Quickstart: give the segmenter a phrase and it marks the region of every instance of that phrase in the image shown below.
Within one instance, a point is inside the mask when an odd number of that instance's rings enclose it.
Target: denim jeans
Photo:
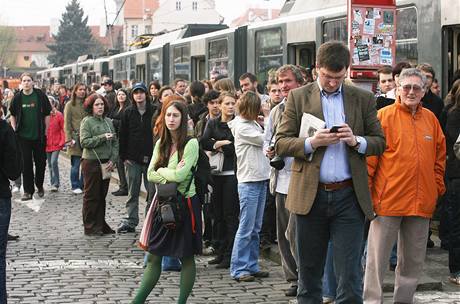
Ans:
[[[322,293],[323,297],[327,297],[333,299],[335,299],[336,295],[337,285],[334,268],[333,263],[333,246],[331,241],[329,241],[328,245],[326,261],[323,278],[322,284],[323,288]]]
[[[364,215],[359,205],[352,186],[338,191],[330,191],[318,190],[313,206],[307,215],[296,214],[296,227],[297,231],[296,238],[299,277],[298,294],[297,299],[299,304],[316,304],[322,302],[322,278],[326,260],[328,243],[332,241],[333,253],[333,263],[338,287],[337,288],[336,304],[349,303],[362,304],[362,272],[358,270],[360,266],[361,250],[363,238]]]
[[[389,261],[390,261],[390,265],[397,265],[397,241],[392,248],[392,249]]]
[[[70,172],[71,186],[72,190],[77,189],[83,189],[83,175],[80,171],[81,156],[72,155],[71,158],[71,174]]]
[[[261,229],[266,198],[267,186],[268,181],[260,181],[256,182],[247,182],[238,184],[238,191],[240,202],[240,218],[238,230],[235,236],[230,265],[230,273],[233,278],[239,278],[244,275],[247,275],[259,272],[258,257],[259,259],[259,233]]]
[[[59,151],[47,152],[47,160],[50,178],[50,184],[55,187],[59,188],[60,184],[59,177],[59,170],[58,163],[59,155],[60,151],[58,150]]]
[[[0,303],[7,303],[6,282],[6,260],[7,238],[9,225],[10,221],[11,213],[11,198],[0,198]]]
[[[165,271],[180,271],[181,269],[181,263],[179,258],[173,257],[164,256],[162,259],[162,270]]]
[[[142,179],[143,177],[144,185],[145,189],[149,189],[148,187],[147,174],[147,166],[139,164],[131,160],[130,163],[125,163],[125,167],[126,175],[128,186],[128,199],[126,203],[127,217],[122,220],[123,223],[129,226],[134,228],[138,226],[139,220],[139,198]]]

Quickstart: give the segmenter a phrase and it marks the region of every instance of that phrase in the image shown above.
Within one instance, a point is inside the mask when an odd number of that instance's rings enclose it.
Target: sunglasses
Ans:
[[[406,93],[410,93],[412,91],[417,94],[421,93],[423,90],[424,89],[420,86],[416,84],[406,84],[401,86],[402,90]]]

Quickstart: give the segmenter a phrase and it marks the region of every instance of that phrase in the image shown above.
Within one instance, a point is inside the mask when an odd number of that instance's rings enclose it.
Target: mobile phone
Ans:
[[[338,133],[339,132],[338,129],[342,127],[340,126],[334,126],[330,129],[330,133]]]

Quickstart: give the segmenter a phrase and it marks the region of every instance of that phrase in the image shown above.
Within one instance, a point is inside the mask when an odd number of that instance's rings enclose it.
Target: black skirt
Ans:
[[[180,258],[183,257],[187,257],[203,253],[202,252],[202,231],[201,208],[201,203],[196,195],[190,198],[190,205],[187,199],[181,200],[185,207],[183,214],[184,216],[184,221],[181,226],[173,230],[167,228],[162,224],[161,217],[157,211],[152,222],[152,227],[149,239],[149,244],[148,251],[152,254],[159,256],[167,256]]]

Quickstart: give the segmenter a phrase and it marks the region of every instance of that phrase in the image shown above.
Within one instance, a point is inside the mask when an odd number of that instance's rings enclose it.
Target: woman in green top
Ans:
[[[107,163],[107,170],[112,171],[118,159],[118,154],[119,148],[118,141],[115,135],[115,130],[111,120],[104,117],[108,107],[107,101],[103,96],[96,94],[92,94],[85,100],[84,107],[90,116],[85,117],[82,121],[80,129],[80,142],[83,149],[82,158],[82,170],[85,182],[84,183],[83,210],[82,210],[85,235],[96,235],[111,234],[115,233],[105,221],[106,197],[108,191],[110,179],[103,179],[101,168],[101,164]]]
[[[133,303],[144,303],[151,291],[155,286],[161,274],[161,264],[163,256],[179,257],[182,265],[178,303],[185,303],[192,290],[195,281],[196,269],[194,255],[202,252],[201,225],[201,207],[195,191],[192,168],[196,166],[199,154],[198,141],[194,138],[190,140],[187,136],[187,113],[185,104],[176,100],[172,100],[163,105],[159,118],[160,122],[159,129],[160,138],[155,145],[152,158],[148,170],[148,180],[157,184],[163,184],[169,182],[174,182],[178,184],[178,190],[181,194],[180,201],[183,217],[183,224],[174,230],[168,229],[162,225],[161,218],[157,211],[154,217],[150,234],[147,261],[147,266],[144,273],[141,284]]]

